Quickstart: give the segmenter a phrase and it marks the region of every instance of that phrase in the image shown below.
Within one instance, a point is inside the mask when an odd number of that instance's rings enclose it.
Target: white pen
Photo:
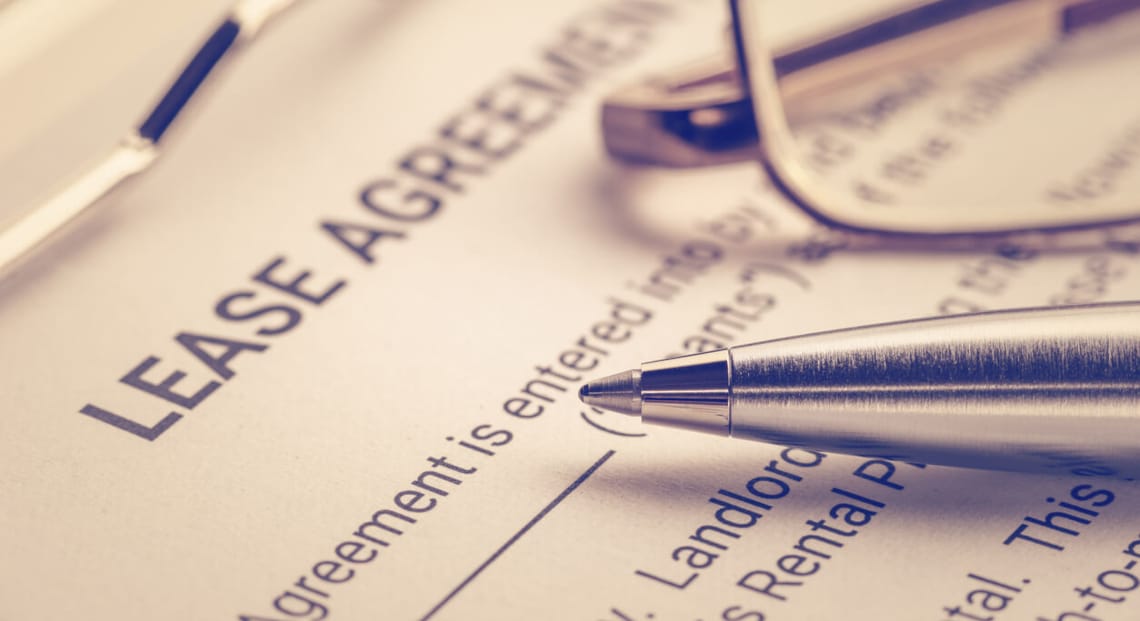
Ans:
[[[581,387],[580,396],[586,404],[641,417],[644,422],[738,438],[933,464],[1122,477],[1140,476],[1140,301],[1058,308],[1003,311],[892,323],[772,340],[644,364],[636,369],[599,379]]]

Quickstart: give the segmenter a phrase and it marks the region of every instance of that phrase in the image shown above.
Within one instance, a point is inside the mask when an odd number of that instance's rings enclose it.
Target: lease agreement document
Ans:
[[[1052,252],[1014,241],[973,250],[877,246],[814,225],[774,194],[754,163],[691,171],[632,168],[606,158],[599,137],[598,106],[604,93],[645,73],[719,48],[727,15],[720,1],[600,0],[585,2],[384,2],[343,0],[307,4],[287,15],[216,86],[215,96],[177,134],[156,169],[110,198],[0,286],[0,619],[320,620],[325,619],[536,619],[758,621],[849,619],[1119,621],[1140,617],[1140,489],[1079,462],[1060,464],[1057,476],[984,472],[821,453],[641,427],[636,420],[583,407],[575,397],[581,382],[652,359],[830,328],[975,310],[1130,299],[1140,293],[1140,236],[1134,228],[1095,233],[1080,251]],[[867,120],[890,124],[892,115],[869,109]]]

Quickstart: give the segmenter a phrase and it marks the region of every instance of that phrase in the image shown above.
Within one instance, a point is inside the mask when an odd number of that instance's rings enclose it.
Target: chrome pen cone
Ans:
[[[579,392],[579,398],[586,404],[625,414],[637,416],[641,415],[641,405],[640,370],[633,369],[598,379],[582,386]]]

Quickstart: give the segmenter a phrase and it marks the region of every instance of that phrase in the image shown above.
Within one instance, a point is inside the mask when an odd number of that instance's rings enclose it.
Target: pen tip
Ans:
[[[579,397],[581,401],[589,405],[625,414],[640,416],[641,409],[640,370],[631,370],[598,379],[584,385],[579,389]]]

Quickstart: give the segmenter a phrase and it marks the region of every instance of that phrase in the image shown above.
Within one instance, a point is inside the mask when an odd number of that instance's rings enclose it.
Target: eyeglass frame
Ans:
[[[940,238],[1065,231],[1098,228],[1140,221],[1140,204],[1124,215],[1080,219],[1057,212],[1035,223],[1025,223],[1023,218],[966,225],[938,218],[954,212],[924,209],[896,210],[876,220],[866,212],[858,218],[836,215],[851,198],[831,191],[801,160],[784,106],[788,97],[779,80],[811,68],[809,85],[798,90],[806,96],[889,70],[1016,33],[1050,37],[1070,34],[1140,8],[1140,0],[933,0],[905,10],[877,16],[778,52],[770,45],[760,10],[764,0],[730,0],[735,57],[708,60],[626,88],[610,96],[603,105],[602,124],[607,151],[620,159],[666,166],[701,166],[756,158],[779,193],[818,222],[836,229],[901,237]]]

